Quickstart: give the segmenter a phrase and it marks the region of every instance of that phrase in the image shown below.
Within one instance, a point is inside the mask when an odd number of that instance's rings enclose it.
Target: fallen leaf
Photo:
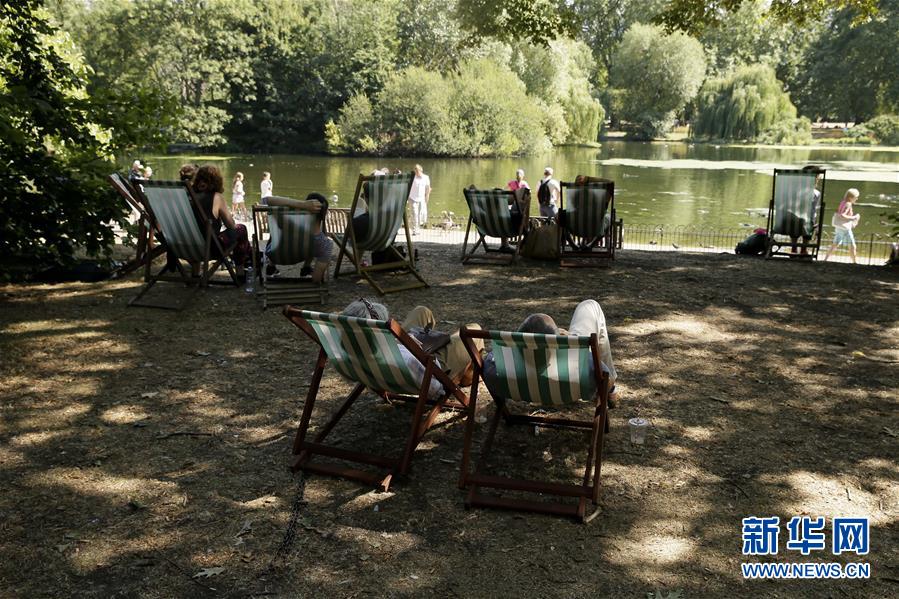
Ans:
[[[192,578],[207,578],[218,575],[225,571],[225,567],[213,567],[211,568],[204,568],[199,572],[195,574]]]
[[[193,356],[194,355],[202,357],[211,356],[210,352],[200,351],[201,350],[196,350],[193,352]]]
[[[242,527],[236,536],[240,537],[248,533],[252,532],[252,520],[248,520],[244,522]]]
[[[888,427],[884,426],[882,430],[883,430],[883,432],[892,437],[899,437],[899,433],[893,430]]]
[[[158,393],[160,392],[146,392],[141,394],[141,398],[151,398],[155,397],[160,394]]]

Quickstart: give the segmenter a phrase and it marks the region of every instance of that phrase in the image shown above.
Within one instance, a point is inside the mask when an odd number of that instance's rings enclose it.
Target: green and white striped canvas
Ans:
[[[483,190],[465,189],[464,194],[469,207],[472,219],[482,235],[494,237],[512,237],[517,235],[518,231],[513,228],[509,201],[512,196],[512,192],[504,190]]]
[[[591,401],[596,391],[596,383],[593,371],[590,337],[564,336],[514,332],[489,331],[498,384],[498,391],[502,397],[548,407],[560,407],[569,405],[579,400]]]
[[[275,264],[284,265],[297,264],[313,257],[314,247],[314,238],[313,234],[318,220],[318,215],[293,209],[289,207],[274,206],[269,208],[268,219],[270,242],[267,254]]]
[[[585,238],[600,237],[604,236],[610,220],[607,216],[607,212],[610,198],[607,186],[587,184],[569,187],[565,187],[565,196],[563,202],[566,215],[566,228],[574,235]]]
[[[351,381],[361,383],[373,391],[386,391],[395,393],[418,394],[422,383],[409,369],[402,355],[398,341],[389,328],[387,321],[382,321],[350,317],[338,314],[304,311],[300,314],[313,328],[330,361],[340,374]]]
[[[156,186],[150,182],[143,184],[144,194],[162,232],[168,247],[178,258],[194,262],[201,262],[205,257],[205,235],[198,225],[187,189],[182,186],[164,185]]]
[[[813,236],[816,224],[816,212],[818,203],[815,185],[817,173],[813,172],[793,171],[776,171],[774,187],[774,213],[772,234],[788,235],[792,237]]]
[[[359,250],[380,251],[391,246],[403,221],[406,204],[414,173],[407,174],[378,176],[366,179],[368,183],[368,190],[366,199],[369,217],[369,227],[365,238],[355,240]]]

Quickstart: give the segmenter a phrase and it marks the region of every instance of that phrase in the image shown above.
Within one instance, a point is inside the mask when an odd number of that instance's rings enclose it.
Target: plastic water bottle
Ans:
[[[255,293],[255,273],[253,267],[250,266],[245,269],[246,282],[245,283],[245,293]]]

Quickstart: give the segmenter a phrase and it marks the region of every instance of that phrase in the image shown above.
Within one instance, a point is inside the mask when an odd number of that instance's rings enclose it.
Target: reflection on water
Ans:
[[[899,172],[896,167],[898,153],[867,148],[784,148],[608,141],[600,148],[558,148],[544,155],[519,158],[473,159],[420,159],[433,184],[429,214],[436,216],[446,209],[465,216],[467,211],[461,189],[471,184],[481,187],[505,186],[519,167],[524,169],[532,188],[536,189],[545,166],[553,166],[557,178],[570,181],[579,173],[615,179],[617,211],[626,223],[726,227],[763,225],[772,187],[771,169],[817,164],[829,169],[825,195],[827,211],[826,226],[846,187],[857,187],[862,194],[858,205],[863,218],[858,233],[885,232],[882,213],[899,209]],[[214,163],[222,169],[226,179],[226,197],[230,202],[230,181],[236,171],[244,172],[248,203],[253,205],[258,199],[262,171],[271,171],[275,194],[300,197],[314,191],[339,197],[338,206],[349,207],[358,175],[384,166],[410,171],[416,159],[278,155],[242,155],[238,156],[172,156],[146,158],[158,178],[174,178],[182,162]]]

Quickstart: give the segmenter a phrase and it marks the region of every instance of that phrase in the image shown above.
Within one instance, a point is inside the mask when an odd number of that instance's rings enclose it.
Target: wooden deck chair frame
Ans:
[[[252,209],[254,232],[252,241],[254,269],[259,279],[261,288],[256,295],[261,298],[264,311],[269,306],[300,303],[307,304],[315,302],[322,306],[328,297],[327,278],[317,283],[308,277],[293,277],[281,276],[274,278],[267,275],[268,257],[266,253],[267,242],[272,241],[272,220],[277,224],[278,219],[296,218],[295,222],[287,221],[290,236],[303,233],[294,226],[306,227],[319,218],[316,214],[288,207],[257,204]],[[286,266],[300,264],[313,256],[314,240],[310,230],[308,239],[302,238],[296,241],[292,248],[272,248],[278,257],[274,264]],[[326,225],[322,221],[323,233]],[[263,237],[268,233],[268,241]]]
[[[825,197],[826,169],[774,169],[774,179],[772,185],[772,192],[767,219],[768,243],[765,257],[768,259],[779,256],[812,260],[816,260],[820,249],[825,209]],[[792,243],[789,232],[783,232],[783,222],[779,221],[778,212],[782,207],[777,206],[778,182],[784,178],[793,178],[799,176],[811,179],[814,186],[818,176],[822,177],[819,202],[817,207],[812,206],[806,215],[812,215],[815,220],[809,242],[803,241],[802,232],[797,227],[793,232],[798,233],[796,245]],[[785,193],[790,193],[789,186]],[[792,250],[798,250],[795,254]]]
[[[150,216],[145,207],[141,202],[129,181],[119,173],[113,173],[107,177],[113,188],[131,209],[138,212],[138,229],[135,241],[135,257],[115,270],[114,276],[123,276],[142,267],[147,260],[152,261],[157,257],[165,253],[164,247],[154,243],[155,236],[150,233]]]
[[[582,182],[560,182],[560,215],[565,206],[567,191],[582,188],[603,189],[607,198],[605,209],[602,213],[603,223],[608,214],[608,225],[602,236],[588,237],[576,234],[571,230],[571,225],[563,226],[562,219],[558,218],[559,230],[560,267],[587,267],[608,266],[615,257],[615,251],[618,246],[619,223],[617,222],[614,201],[614,181],[593,177],[584,177]],[[572,244],[578,247],[573,248]]]
[[[352,261],[355,273],[365,279],[380,295],[417,288],[428,287],[428,284],[415,268],[414,249],[407,214],[406,207],[414,176],[411,172],[403,175],[359,176],[349,215],[355,214],[366,182],[372,184],[403,180],[405,185],[402,209],[398,211],[394,218],[401,218],[406,240],[407,255],[404,259],[380,264],[363,266],[362,261],[364,252],[385,250],[392,246],[399,228],[400,222],[384,223],[371,222],[368,233],[369,239],[356,240],[352,217],[348,218],[344,234],[338,243],[340,248],[333,276],[339,278],[342,261],[345,255]],[[376,281],[373,274],[392,270],[393,274],[410,275],[416,280],[403,284],[387,287]],[[373,198],[366,197],[369,214],[378,214],[377,209],[372,210]],[[373,241],[372,235],[377,236]]]
[[[465,393],[438,367],[434,357],[424,352],[415,340],[410,337],[394,319],[384,322],[398,345],[405,347],[424,367],[424,376],[416,396],[400,392],[395,393],[385,389],[373,389],[362,382],[355,381],[354,387],[330,420],[320,428],[312,442],[306,439],[324,371],[329,359],[325,346],[310,321],[315,318],[339,316],[304,311],[292,306],[285,306],[282,313],[320,347],[293,446],[292,469],[340,477],[359,481],[386,491],[395,477],[405,475],[409,470],[413,455],[423,436],[432,427],[441,409],[465,410],[469,400]],[[414,403],[414,409],[409,431],[399,455],[387,457],[325,444],[326,438],[358,398],[367,388],[387,401],[400,400]],[[357,468],[311,461],[315,455],[335,458],[357,464],[377,467],[380,471],[375,473]],[[445,392],[436,402],[427,398],[430,384],[434,377],[442,384]],[[340,316],[344,320],[354,322],[354,326],[370,326],[372,321]]]
[[[212,227],[212,222],[200,207],[189,187],[181,181],[154,181],[143,182],[142,200],[150,219],[150,231],[154,233],[162,251],[171,251],[177,259],[174,263],[177,270],[176,276],[166,274],[169,270],[168,263],[156,273],[152,273],[152,260],[145,261],[144,274],[145,284],[137,296],[130,301],[128,305],[163,309],[180,310],[184,308],[196,292],[212,283],[240,286],[236,274],[228,259],[233,251],[236,243],[227,248],[223,247]],[[180,303],[173,305],[140,301],[159,281],[181,283],[193,288],[194,293]],[[177,222],[175,215],[154,210],[148,191],[156,189],[184,191],[186,201],[180,208]],[[181,259],[202,264],[200,277],[192,277],[181,263]],[[226,267],[231,279],[227,282],[212,281],[211,277],[222,265]],[[213,262],[212,249],[217,250],[217,256]],[[182,243],[184,236],[191,238]]]
[[[477,263],[513,265],[517,263],[520,257],[523,244],[520,242],[528,229],[530,218],[529,210],[530,200],[517,205],[522,214],[521,222],[517,230],[512,228],[511,212],[508,208],[515,200],[514,191],[499,189],[480,190],[469,187],[462,190],[469,209],[469,216],[462,251],[461,260],[462,264]],[[515,252],[511,254],[502,252],[497,248],[488,248],[485,237],[502,237],[504,232],[510,243],[519,240],[515,245]],[[485,196],[504,197],[503,205],[484,208],[477,203],[482,201],[479,195]],[[468,246],[473,223],[475,227],[476,241],[469,252]],[[479,247],[483,247],[483,254],[476,253]],[[493,224],[487,223],[488,219],[494,220]],[[499,230],[505,227],[505,231]]]
[[[592,333],[589,339],[596,389],[591,404],[594,414],[590,420],[578,420],[536,415],[512,414],[506,401],[494,399],[497,407],[473,473],[469,467],[477,407],[479,382],[483,377],[483,359],[473,339],[491,340],[497,335],[514,335],[510,333],[463,328],[460,334],[474,365],[474,375],[467,408],[459,489],[467,489],[465,507],[485,507],[525,511],[572,517],[583,522],[587,520],[587,502],[598,503],[604,434],[609,431],[608,410],[608,373],[603,370],[600,362],[597,335]],[[486,472],[487,461],[491,453],[500,418],[510,425],[520,424],[589,431],[590,436],[584,477],[580,485],[559,483],[492,475]],[[577,504],[560,501],[543,501],[482,494],[480,488],[541,494],[559,497],[577,497]]]

